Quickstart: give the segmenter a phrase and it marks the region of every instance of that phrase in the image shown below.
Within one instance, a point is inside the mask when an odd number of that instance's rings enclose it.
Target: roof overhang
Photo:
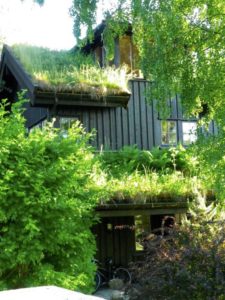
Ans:
[[[130,93],[126,93],[115,95],[94,95],[86,93],[77,93],[55,92],[50,92],[40,91],[36,88],[34,91],[34,101],[33,106],[73,106],[96,107],[116,107],[121,106],[126,108],[130,97]]]
[[[188,209],[188,202],[186,201],[163,202],[158,201],[159,202],[151,203],[130,203],[124,204],[126,203],[109,203],[101,204],[96,207],[97,212],[100,217],[121,216],[147,215],[152,214],[150,215],[167,214],[180,214],[187,213]]]

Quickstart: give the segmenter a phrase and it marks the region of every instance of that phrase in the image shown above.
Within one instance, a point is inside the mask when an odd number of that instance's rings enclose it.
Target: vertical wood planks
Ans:
[[[135,143],[138,147],[138,148],[142,149],[143,148],[142,137],[142,124],[141,119],[140,96],[140,86],[139,81],[134,81],[132,82],[133,88],[132,90],[134,102],[134,117]]]
[[[115,111],[116,122],[115,127],[116,125],[116,149],[118,149],[122,148],[123,144],[123,134],[122,117],[122,108],[117,108]]]
[[[111,109],[107,108],[102,111],[103,115],[104,137],[104,145],[106,150],[109,150],[110,148],[111,143],[110,138],[110,114],[109,110]]]
[[[115,118],[116,120],[115,109],[113,108],[109,110],[110,122],[110,139],[111,143],[110,144],[110,149],[112,150],[116,150],[117,148],[117,137],[116,132],[117,134],[116,129],[116,122]]]
[[[129,138],[129,145],[134,145],[136,144],[135,125],[135,119],[134,121],[135,115],[135,104],[136,98],[135,100],[134,94],[133,81],[130,82],[130,83],[132,95],[131,94],[130,100],[128,104],[127,114],[128,116],[128,122],[129,128],[128,132]]]

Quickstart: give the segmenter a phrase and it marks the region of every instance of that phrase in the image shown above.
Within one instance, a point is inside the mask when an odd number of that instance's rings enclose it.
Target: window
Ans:
[[[164,145],[173,145],[177,144],[177,123],[176,121],[172,121],[162,120],[161,123],[161,144]]]
[[[152,215],[151,218],[151,229],[153,234],[156,235],[168,235],[170,229],[172,229],[176,221],[174,215]]]
[[[78,117],[60,117],[59,122],[60,127],[61,131],[63,137],[67,137],[67,135],[68,129],[72,127],[79,119]]]
[[[195,122],[182,122],[182,126],[183,142],[184,145],[189,145],[193,143],[197,140],[197,123]]]

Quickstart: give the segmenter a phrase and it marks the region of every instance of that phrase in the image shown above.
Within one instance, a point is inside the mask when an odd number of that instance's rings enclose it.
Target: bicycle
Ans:
[[[101,267],[99,262],[97,260],[96,263],[98,264],[98,268],[95,275],[95,289],[96,291],[101,287],[108,284],[111,279],[118,279],[122,280],[123,284],[130,284],[132,279],[131,276],[131,275],[128,269],[124,267],[116,267],[114,266],[111,258],[109,259],[108,259],[106,264],[108,268],[105,268]]]

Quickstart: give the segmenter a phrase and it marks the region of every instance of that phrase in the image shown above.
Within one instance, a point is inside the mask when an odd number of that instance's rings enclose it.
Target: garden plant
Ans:
[[[98,191],[94,188],[92,178],[96,168],[91,150],[87,143],[90,136],[84,132],[83,128],[78,124],[69,130],[67,138],[65,138],[50,124],[42,131],[37,129],[28,134],[25,128],[21,106],[24,100],[10,106],[6,101],[0,105],[0,243],[1,250],[0,255],[0,290],[31,286],[44,285],[55,285],[81,291],[92,291],[95,266],[91,262],[96,250],[94,238],[90,229],[96,219],[93,215],[93,210],[98,198]]]

